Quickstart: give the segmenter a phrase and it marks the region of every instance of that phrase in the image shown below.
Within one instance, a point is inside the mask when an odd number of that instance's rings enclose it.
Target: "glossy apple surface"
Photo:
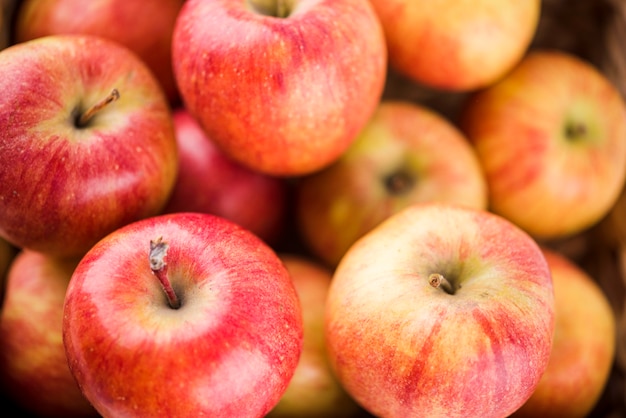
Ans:
[[[174,25],[184,0],[98,0],[85,2],[81,0],[23,0],[16,15],[14,33],[16,43],[48,35],[67,34],[81,34],[101,36],[119,43],[134,51],[148,66],[153,71],[170,102],[177,102],[179,98],[172,70],[171,44]]]
[[[60,417],[75,418],[99,416],[82,394],[69,370],[62,339],[63,306],[66,289],[78,260],[57,260],[35,252],[26,250],[18,253],[8,272],[4,304],[0,316],[0,381],[2,385],[3,396],[37,417]]]
[[[537,243],[526,233],[505,219],[486,211],[438,203],[423,203],[414,205],[390,217],[355,243],[341,261],[334,274],[328,294],[325,318],[325,332],[331,363],[344,387],[360,404],[375,416],[505,417],[520,407],[532,394],[548,364],[554,329],[554,296],[549,268]]]
[[[486,87],[507,73],[525,54],[536,32],[541,12],[541,0],[515,0],[370,0],[383,26],[387,42],[390,65],[397,71],[426,86],[451,91],[467,91]]]
[[[385,82],[387,58],[384,37],[380,24],[369,2],[360,0],[237,1],[227,0],[206,1],[187,0],[180,13],[174,30],[173,45],[174,74],[185,106],[200,122],[210,137],[232,158],[257,171],[279,176],[297,176],[315,171],[335,160],[347,148],[372,114],[382,94]]]
[[[604,75],[588,63],[573,55],[559,51],[534,50],[500,82],[476,94],[468,100],[461,124],[465,133],[475,146],[486,175],[490,193],[490,206],[493,211],[507,218],[536,237],[546,239],[563,238],[587,229],[606,215],[617,200],[626,179],[626,108],[618,90]]]
[[[248,229],[270,244],[277,242],[285,229],[285,220],[287,216],[287,185],[284,179],[266,175],[250,169],[233,160],[221,151],[205,133],[199,124],[185,108],[179,108],[174,111],[173,117],[179,153],[179,170],[176,183],[164,212],[169,213],[186,211],[208,213],[224,217]]]
[[[441,115],[424,106],[406,101],[394,101],[384,100],[379,106],[371,119],[348,150],[330,167],[300,179],[296,184],[297,196],[296,210],[298,225],[304,240],[315,255],[334,268],[351,245],[359,238],[389,216],[416,202],[436,201],[457,204],[478,209],[487,209],[487,184],[477,155],[465,136],[450,122]]]
[[[263,416],[279,401],[295,370],[302,347],[302,314],[297,294],[287,271],[274,251],[252,233],[223,218],[207,214],[177,213],[149,218],[126,225],[104,238],[83,257],[73,274],[66,296],[64,308],[63,337],[70,369],[86,397],[103,416],[121,417],[126,416],[158,417],[169,416],[210,417]],[[166,274],[180,305],[176,309],[151,266],[151,241],[160,241],[169,245],[164,258]]]
[[[102,38],[76,35],[55,35],[13,45],[0,53],[0,126],[0,235],[16,246],[58,256],[81,256],[104,235],[125,224],[158,213],[162,210],[173,187],[177,171],[177,149],[171,114],[167,102],[156,80],[145,64],[126,48]],[[80,123],[81,118],[107,99],[112,101]],[[113,90],[118,92],[119,98],[114,100]]]
[[[297,367],[288,387],[278,404],[266,417],[271,418],[342,418],[355,417],[362,410],[345,391],[337,380],[331,368],[328,358],[324,335],[324,317],[327,293],[332,277],[332,271],[307,256],[291,253],[280,253],[280,257],[291,277],[299,297],[302,309],[304,333],[303,350]]]
[[[603,392],[608,381],[616,351],[616,320],[609,301],[596,281],[584,270],[572,261],[554,250],[544,248],[544,253],[552,274],[555,297],[556,324],[551,357],[546,370],[533,394],[527,402],[512,416],[518,418],[524,417],[569,418],[589,416]]]

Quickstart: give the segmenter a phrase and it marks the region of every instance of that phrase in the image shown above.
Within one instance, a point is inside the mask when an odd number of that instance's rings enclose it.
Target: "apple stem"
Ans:
[[[119,99],[120,97],[119,91],[117,89],[113,89],[105,98],[86,110],[80,117],[78,120],[78,126],[86,126],[93,116],[102,109],[111,103]]]
[[[566,134],[567,138],[574,140],[575,140],[583,136],[587,133],[587,129],[585,125],[581,123],[572,123],[567,126],[566,130]]]
[[[254,10],[262,14],[279,18],[284,18],[288,16],[290,11],[289,8],[289,0],[248,0],[248,2]]]
[[[435,288],[439,288],[443,289],[446,293],[450,294],[454,294],[454,290],[450,282],[442,275],[438,273],[433,273],[429,275],[428,281],[430,285]]]
[[[168,302],[171,308],[176,309],[180,308],[181,304],[173,288],[168,276],[168,268],[165,259],[169,245],[160,237],[156,240],[151,240],[150,245],[149,260],[151,269],[154,275],[157,277],[161,284],[168,300]]]

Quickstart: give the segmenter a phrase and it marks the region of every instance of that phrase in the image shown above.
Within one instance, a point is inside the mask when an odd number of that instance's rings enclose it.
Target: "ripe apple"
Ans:
[[[554,331],[554,296],[549,268],[538,244],[525,232],[507,220],[488,211],[440,203],[417,203],[393,215],[356,242],[348,251],[335,271],[328,293],[325,317],[325,332],[330,360],[339,380],[356,401],[375,416],[396,417],[505,417],[519,408],[532,394],[548,364]]]
[[[274,251],[255,235],[232,222],[214,215],[197,213],[175,213],[148,218],[125,225],[99,241],[81,260],[73,274],[66,295],[64,310],[63,336],[69,367],[85,396],[104,417],[138,416],[145,417],[261,417],[275,406],[286,389],[297,365],[303,341],[302,314],[297,294],[288,272]]]
[[[62,339],[63,306],[65,294],[70,279],[78,260],[59,260],[33,251],[25,250],[17,254],[7,276],[6,295],[0,317],[0,379],[3,395],[25,410],[37,417],[95,417],[99,416],[82,394],[68,367]]]
[[[23,0],[16,14],[14,33],[15,41],[22,42],[47,35],[68,34],[83,34],[101,36],[120,43],[135,52],[147,65],[152,70],[171,103],[176,103],[179,99],[172,68],[171,45],[174,23],[185,0],[102,0],[85,2],[84,0]]]
[[[104,235],[129,222],[159,213],[163,208],[173,187],[177,171],[177,148],[170,108],[156,80],[145,64],[129,50],[117,43],[98,37],[75,35],[53,35],[14,45],[0,52],[0,154],[0,235],[16,246],[55,255],[72,257],[82,255]]]
[[[185,108],[176,108],[173,117],[178,147],[179,169],[177,180],[164,213],[180,212],[187,211],[208,213],[224,217],[248,229],[270,244],[276,243],[286,227],[285,222],[287,214],[287,184],[284,179],[266,175],[250,169],[233,160],[221,151],[205,133],[199,124]]]
[[[589,416],[601,396],[610,376],[616,351],[616,322],[612,308],[602,289],[587,272],[565,256],[553,250],[543,248],[544,253],[552,274],[555,297],[555,332],[551,356],[547,368],[533,394],[523,406],[511,416],[518,418],[524,417],[561,418]]]
[[[478,209],[487,209],[487,187],[482,168],[474,150],[462,133],[442,116],[424,106],[409,102],[384,100],[379,106],[371,119],[348,150],[330,167],[302,178],[296,184],[296,219],[303,239],[315,255],[334,268],[351,245],[359,238],[389,216],[416,202],[435,201],[459,204]]]
[[[488,86],[511,70],[526,53],[536,32],[540,16],[541,0],[463,0],[369,0],[375,9],[383,27],[387,43],[390,67],[423,85],[437,89],[455,91],[470,91]]]
[[[279,402],[266,417],[271,418],[346,418],[355,415],[362,410],[345,391],[336,378],[329,363],[324,336],[324,316],[326,299],[332,276],[331,270],[304,255],[292,253],[281,253],[279,255],[291,277],[300,300],[303,317],[304,336],[302,353],[298,365],[287,389]]]
[[[486,175],[490,193],[490,209],[507,218],[537,238],[552,239],[568,237],[587,229],[606,215],[618,198],[626,180],[626,108],[618,90],[605,76],[589,63],[571,54],[555,50],[534,50],[511,72],[499,82],[471,96],[466,104],[460,125],[475,147]]]
[[[313,172],[335,161],[348,147],[373,113],[384,89],[387,65],[385,41],[380,23],[368,0],[251,0],[245,1],[217,0],[213,1],[187,0],[180,13],[174,30],[173,43],[174,72],[183,102],[218,146],[234,159],[254,170],[277,176],[297,176]]]

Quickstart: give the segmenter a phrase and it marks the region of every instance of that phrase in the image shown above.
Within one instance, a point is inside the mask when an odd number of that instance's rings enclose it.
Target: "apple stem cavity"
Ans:
[[[581,123],[571,123],[566,126],[565,134],[568,139],[575,141],[579,139],[584,137],[587,133],[587,128],[585,124]]]
[[[404,171],[398,171],[388,176],[385,180],[385,186],[390,193],[394,195],[400,195],[406,193],[413,188],[415,182],[414,178]]]
[[[447,293],[451,295],[455,293],[454,289],[451,283],[442,275],[438,273],[433,273],[429,275],[428,280],[430,285],[435,288],[440,288]]]
[[[169,246],[160,236],[157,240],[151,240],[150,244],[149,261],[152,272],[157,277],[161,284],[166,295],[169,305],[173,309],[177,309],[181,306],[180,301],[175,292],[169,279],[167,264],[165,260]]]
[[[291,11],[289,6],[290,0],[247,0],[247,3],[252,10],[263,15],[280,18],[284,18],[288,17]]]
[[[83,127],[87,126],[87,125],[94,115],[107,106],[111,103],[119,99],[120,97],[119,91],[117,89],[113,89],[106,97],[89,108],[84,112],[80,116],[77,121],[77,127]]]

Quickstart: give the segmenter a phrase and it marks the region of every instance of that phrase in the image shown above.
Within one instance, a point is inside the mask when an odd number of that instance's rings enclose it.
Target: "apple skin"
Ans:
[[[416,82],[435,89],[460,92],[483,88],[493,83],[512,69],[526,53],[533,39],[538,26],[541,10],[541,0],[476,0],[470,1],[448,0],[369,0],[375,9],[384,29],[391,67]]]
[[[511,72],[498,83],[473,95],[468,100],[462,113],[460,125],[475,147],[486,175],[490,193],[490,209],[507,218],[537,238],[544,240],[568,237],[588,229],[606,215],[618,199],[626,179],[626,107],[617,89],[606,77],[590,64],[571,54],[555,50],[534,50]]]
[[[14,31],[15,42],[22,42],[44,36],[62,34],[81,34],[101,36],[119,43],[134,51],[143,60],[156,76],[170,103],[178,103],[179,97],[173,74],[171,51],[171,42],[175,20],[185,0],[94,0],[87,2],[80,0],[23,0],[17,12]]]
[[[616,351],[616,320],[611,306],[602,289],[588,273],[572,261],[554,250],[544,248],[543,251],[551,271],[554,286],[556,321],[552,353],[546,370],[533,394],[528,400],[512,417],[572,418],[589,416],[603,392],[610,376]]]
[[[374,416],[405,417],[412,416],[473,417],[504,417],[516,410],[530,397],[548,363],[554,330],[554,296],[549,268],[538,245],[530,236],[510,222],[490,212],[439,203],[420,203],[409,207],[389,218],[355,243],[346,254],[335,271],[328,294],[325,317],[325,334],[332,366],[347,392]],[[447,278],[453,288],[450,293],[442,286],[431,286],[431,275],[438,273]]]
[[[170,108],[156,80],[144,63],[125,47],[103,38],[77,35],[54,35],[16,44],[0,52],[0,88],[3,93],[0,100],[0,235],[16,246],[62,257],[81,256],[102,237],[117,228],[132,221],[157,214],[162,210],[173,188],[178,167],[177,148]],[[97,112],[86,126],[76,127],[77,114],[106,98],[115,87],[120,98]]]
[[[351,245],[359,238],[389,216],[416,202],[437,201],[457,204],[479,209],[487,209],[487,183],[475,151],[463,134],[444,117],[424,106],[406,101],[386,100],[381,102],[374,115],[348,150],[330,167],[299,179],[297,183],[296,218],[301,235],[311,251],[333,269]]]
[[[303,349],[298,365],[287,389],[279,402],[266,418],[345,418],[356,415],[361,409],[345,391],[334,375],[329,363],[324,336],[324,322],[325,304],[329,286],[332,279],[332,271],[307,256],[294,253],[280,253],[279,255],[291,277],[299,297],[302,309],[304,333]]]
[[[75,418],[100,416],[82,394],[68,367],[62,337],[63,307],[65,294],[70,278],[79,260],[58,260],[34,251],[24,250],[16,255],[8,273],[5,298],[0,317],[0,379],[4,396],[25,410],[37,417],[54,417]]]
[[[387,59],[384,35],[378,19],[369,2],[360,0],[301,0],[288,2],[290,14],[283,19],[255,11],[250,2],[227,0],[206,1],[187,0],[181,11],[174,30],[173,43],[174,73],[184,105],[199,121],[209,136],[231,157],[251,169],[272,175],[290,177],[304,175],[320,169],[335,160],[347,149],[374,111],[382,95],[386,79]]]
[[[297,294],[288,272],[274,251],[255,235],[226,219],[209,214],[191,213],[176,213],[149,218],[126,225],[105,237],[82,258],[73,275],[67,291],[64,308],[63,338],[70,369],[84,394],[104,417],[138,416],[149,417],[177,416],[182,417],[262,417],[280,400],[297,365],[303,342],[302,314]],[[171,308],[159,281],[149,266],[149,241],[160,237],[170,245],[166,258],[170,281],[182,304],[178,309]]]
[[[163,212],[167,213],[180,212],[197,212],[208,213],[224,217],[248,229],[270,244],[276,243],[282,235],[286,227],[285,222],[287,215],[288,185],[284,179],[266,175],[249,169],[230,158],[217,147],[187,110],[183,108],[178,108],[172,113],[178,146],[179,166],[177,180],[169,200]]]

